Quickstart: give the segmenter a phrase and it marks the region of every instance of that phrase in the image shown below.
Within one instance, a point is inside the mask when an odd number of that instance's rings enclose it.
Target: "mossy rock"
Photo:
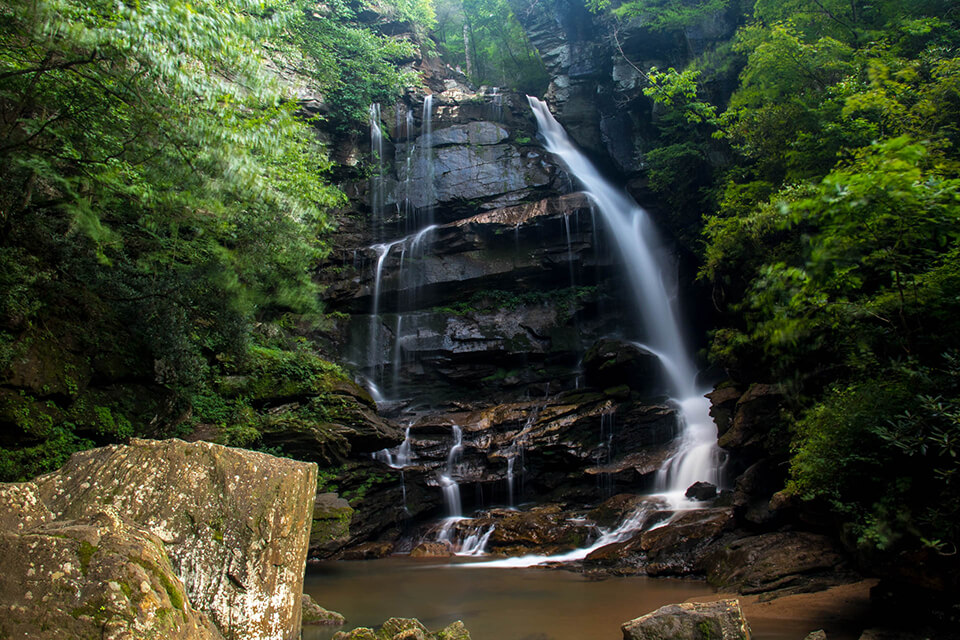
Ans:
[[[341,498],[335,493],[322,493],[317,495],[314,505],[313,517],[310,538],[310,549],[313,554],[319,553],[324,554],[334,552],[341,548],[348,541],[350,533],[349,526],[355,511],[346,500]]]
[[[313,600],[311,596],[307,594],[303,594],[302,601],[302,625],[320,625],[339,626],[345,624],[345,619],[343,615],[336,612],[330,611],[322,607]]]

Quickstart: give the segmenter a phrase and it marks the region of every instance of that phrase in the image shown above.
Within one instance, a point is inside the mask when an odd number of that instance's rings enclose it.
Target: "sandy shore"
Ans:
[[[869,589],[876,584],[877,580],[865,580],[852,584],[837,586],[823,591],[786,596],[762,603],[757,595],[746,596],[720,593],[710,596],[692,598],[688,601],[706,602],[724,598],[738,598],[745,615],[751,626],[755,640],[803,640],[809,632],[820,629],[826,632],[828,640],[858,640],[863,629],[870,627],[870,612]]]

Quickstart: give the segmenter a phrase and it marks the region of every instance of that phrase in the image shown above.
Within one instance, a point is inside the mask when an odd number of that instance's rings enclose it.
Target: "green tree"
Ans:
[[[439,46],[443,59],[452,65],[466,69],[468,49],[473,67],[471,80],[477,83],[511,88],[530,93],[542,93],[549,79],[536,50],[530,43],[506,0],[441,0],[437,3],[438,23],[433,35]]]
[[[371,98],[397,95],[402,79],[392,60],[411,55],[412,46],[378,37],[335,4],[326,16],[305,13],[308,4],[233,0],[111,2],[67,0],[39,0],[35,2],[0,1],[0,303],[0,420],[7,435],[0,453],[1,473],[36,473],[62,463],[69,451],[138,434],[169,435],[222,366],[248,358],[252,327],[288,314],[317,312],[317,290],[310,273],[326,250],[323,235],[332,227],[328,211],[343,202],[343,194],[324,177],[332,167],[312,125],[299,114],[293,87],[272,69],[313,63],[318,66],[310,75],[335,115],[326,126],[343,125]],[[430,6],[414,3],[399,11],[426,11]],[[344,46],[329,60],[321,49]]]

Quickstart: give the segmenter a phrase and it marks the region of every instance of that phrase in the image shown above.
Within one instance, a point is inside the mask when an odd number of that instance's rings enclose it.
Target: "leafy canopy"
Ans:
[[[341,6],[316,7],[303,3],[237,0],[141,0],[135,4],[99,0],[0,0],[0,378],[11,385],[0,390],[0,423],[9,434],[0,453],[0,468],[36,472],[58,465],[73,450],[137,434],[168,435],[221,365],[247,356],[252,326],[287,314],[317,312],[317,291],[310,273],[326,250],[323,235],[332,227],[328,212],[345,198],[325,177],[332,166],[312,124],[298,110],[289,69],[315,65],[310,75],[329,113],[327,126],[347,126],[361,102],[397,94],[407,77],[396,71],[394,59],[411,55],[412,46],[375,35]],[[405,12],[428,11],[429,4],[402,5]]]

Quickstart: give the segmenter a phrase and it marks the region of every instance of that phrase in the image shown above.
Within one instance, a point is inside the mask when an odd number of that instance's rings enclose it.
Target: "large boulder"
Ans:
[[[202,442],[132,440],[128,446],[117,445],[76,453],[61,470],[38,478],[34,482],[5,488],[3,496],[20,495],[33,522],[42,523],[16,530],[5,538],[12,550],[42,539],[47,549],[30,568],[13,553],[0,554],[0,574],[13,581],[38,580],[29,599],[38,612],[57,607],[67,611],[67,592],[53,586],[67,577],[60,560],[85,570],[85,588],[108,595],[118,590],[132,602],[126,588],[158,592],[159,609],[169,605],[173,610],[204,612],[227,639],[289,639],[299,634],[302,585],[316,484],[316,465]],[[179,637],[209,627],[200,616],[184,622]],[[158,583],[129,583],[137,574],[133,565],[144,566]],[[61,538],[49,533],[51,526],[67,531]],[[90,619],[103,622],[99,603]],[[122,602],[114,607],[102,611],[121,612]],[[9,508],[11,501],[5,498],[0,506]],[[56,542],[70,538],[76,542]]]
[[[594,570],[621,575],[644,573],[650,575],[688,575],[702,573],[701,563],[704,556],[710,552],[718,541],[729,535],[735,524],[733,510],[729,508],[711,508],[684,511],[674,514],[667,512],[652,512],[647,522],[670,518],[666,524],[636,534],[630,539],[602,547],[591,552],[584,561],[584,565]]]
[[[744,594],[775,592],[780,595],[821,590],[831,586],[856,580],[857,576],[849,571],[846,559],[835,542],[826,536],[803,532],[774,532],[740,539],[715,549],[701,561],[709,581],[717,588],[737,591]]]
[[[757,458],[767,454],[779,454],[784,452],[782,439],[771,438],[770,435],[781,422],[780,413],[785,401],[783,393],[776,385],[752,384],[743,395],[738,398],[729,428],[719,437],[718,442],[720,446],[746,458]]]
[[[750,628],[743,614],[738,600],[731,599],[707,603],[688,603],[667,605],[651,613],[622,624],[623,639],[629,640],[750,640],[751,636]]]
[[[326,609],[317,604],[309,594],[303,594],[301,604],[302,625],[317,625],[340,626],[345,623],[345,619],[343,615]]]

